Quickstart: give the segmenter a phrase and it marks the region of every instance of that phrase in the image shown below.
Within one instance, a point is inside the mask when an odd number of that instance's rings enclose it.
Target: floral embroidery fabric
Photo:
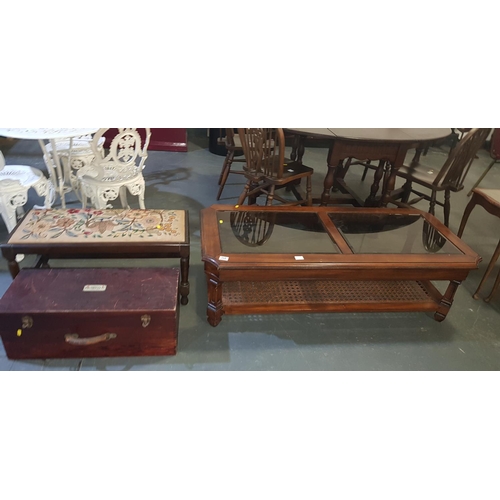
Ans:
[[[19,243],[93,243],[104,240],[119,239],[125,242],[143,241],[145,240],[178,243],[185,241],[185,212],[181,210],[124,209],[120,210],[70,209],[32,209],[11,237],[8,242],[12,244]]]

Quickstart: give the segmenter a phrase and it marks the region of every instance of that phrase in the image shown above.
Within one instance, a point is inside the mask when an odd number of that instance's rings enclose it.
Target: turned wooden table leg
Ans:
[[[299,145],[300,137],[299,135],[294,135],[293,137],[292,144],[292,148],[290,156],[291,161],[295,161],[297,157],[297,153]]]
[[[443,321],[446,317],[452,305],[454,296],[458,287],[461,283],[461,281],[452,280],[447,288],[446,292],[442,297],[438,308],[434,315],[434,319],[439,322]]]
[[[19,274],[20,270],[19,264],[16,260],[17,253],[16,253],[10,249],[5,248],[3,249],[2,250],[2,256],[7,260],[8,264],[8,268],[11,275],[13,279]]]
[[[185,306],[188,302],[189,288],[189,255],[181,256],[180,262],[181,268],[181,281],[180,286],[181,304]]]
[[[397,173],[397,169],[395,167],[391,162],[390,167],[390,172],[382,194],[382,200],[381,206],[386,207],[390,200],[390,196],[395,187]]]
[[[207,293],[208,297],[207,314],[207,319],[210,325],[214,327],[218,325],[221,321],[223,312],[222,297],[222,285],[217,274],[206,270],[207,278]]]
[[[376,201],[376,195],[379,189],[380,182],[384,174],[385,166],[385,160],[380,160],[377,168],[374,175],[374,180],[370,189],[370,194],[365,201],[365,206],[375,206],[376,204],[375,199]]]
[[[15,257],[13,260],[9,260],[8,263],[8,268],[12,278],[14,278],[19,274],[20,270],[19,265],[15,259]]]
[[[297,151],[297,159],[296,157],[297,162],[302,163],[303,156],[305,151],[305,142],[306,138],[302,136],[299,136],[298,146]]]

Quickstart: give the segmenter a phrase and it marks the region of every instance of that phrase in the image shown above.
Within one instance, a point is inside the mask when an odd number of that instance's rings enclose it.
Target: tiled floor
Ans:
[[[253,315],[249,316],[226,316],[215,329],[206,322],[206,289],[200,250],[199,210],[216,202],[217,182],[223,158],[208,152],[208,141],[204,130],[190,129],[189,153],[178,153],[151,151],[144,172],[146,180],[146,206],[150,208],[176,208],[189,210],[191,234],[190,300],[188,305],[181,307],[178,354],[170,357],[10,361],[0,345],[0,370],[371,370],[500,370],[500,294],[489,304],[471,298],[500,238],[500,221],[477,206],[471,216],[462,239],[483,257],[479,270],[472,272],[458,290],[453,307],[443,323],[436,323],[430,315],[422,313]],[[15,141],[1,140],[0,145],[8,163],[28,164],[46,170],[36,141]],[[466,193],[489,162],[488,151],[481,151],[469,174],[464,191],[452,195],[451,229],[457,231],[462,214],[468,200]],[[314,147],[306,150],[303,162],[314,168],[313,193],[320,194],[325,171],[326,148]],[[60,262],[52,261],[52,266],[107,265],[162,266],[164,261],[114,261]],[[230,176],[220,202],[233,204],[242,189],[242,176]],[[348,172],[347,182],[361,193],[367,194],[370,182],[361,180],[361,166]],[[12,282],[5,261],[0,260],[0,296]],[[493,167],[481,186],[500,187],[500,169]],[[446,150],[432,149],[425,160],[436,165],[443,164]],[[5,241],[8,232],[0,221],[0,241]],[[495,270],[483,292],[483,297],[488,293],[496,274]],[[33,261],[28,256],[22,265],[27,266]],[[29,198],[28,207],[39,200]],[[427,204],[423,201],[418,207],[426,210]],[[68,205],[78,207],[78,202]]]

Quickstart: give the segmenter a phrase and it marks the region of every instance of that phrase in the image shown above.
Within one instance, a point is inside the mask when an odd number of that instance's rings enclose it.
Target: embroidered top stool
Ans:
[[[490,189],[474,188],[472,191],[472,197],[465,210],[457,236],[461,237],[462,235],[471,212],[477,204],[481,206],[489,213],[498,217],[500,217],[500,189]],[[479,292],[482,287],[491,273],[500,255],[500,240],[483,277],[476,291],[473,296],[477,300],[479,297]],[[487,302],[489,302],[500,285],[500,271],[499,271],[491,292],[489,296],[484,299]]]
[[[188,304],[189,284],[188,280],[190,249],[188,212],[183,210],[137,209],[107,209],[103,210],[89,209],[32,209],[17,226],[7,242],[0,246],[3,255],[8,262],[9,269],[13,279],[20,271],[16,258],[16,254],[34,254],[40,256],[35,267],[49,267],[48,259],[131,258],[180,258],[181,276],[179,291],[182,305]]]

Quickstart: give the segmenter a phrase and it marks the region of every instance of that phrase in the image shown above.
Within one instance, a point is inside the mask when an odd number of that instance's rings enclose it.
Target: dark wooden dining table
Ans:
[[[320,201],[320,205],[325,206],[332,202],[330,195],[332,188],[343,184],[344,177],[353,159],[364,162],[378,161],[370,194],[363,204],[367,206],[386,206],[390,199],[391,192],[394,190],[397,171],[403,164],[409,150],[415,148],[419,151],[434,142],[445,139],[452,134],[452,128],[288,128],[284,130],[289,134],[297,137],[297,160],[301,162],[306,138],[322,139],[330,141],[327,162],[327,171],[324,181],[324,188]],[[381,196],[377,195],[383,178]]]

